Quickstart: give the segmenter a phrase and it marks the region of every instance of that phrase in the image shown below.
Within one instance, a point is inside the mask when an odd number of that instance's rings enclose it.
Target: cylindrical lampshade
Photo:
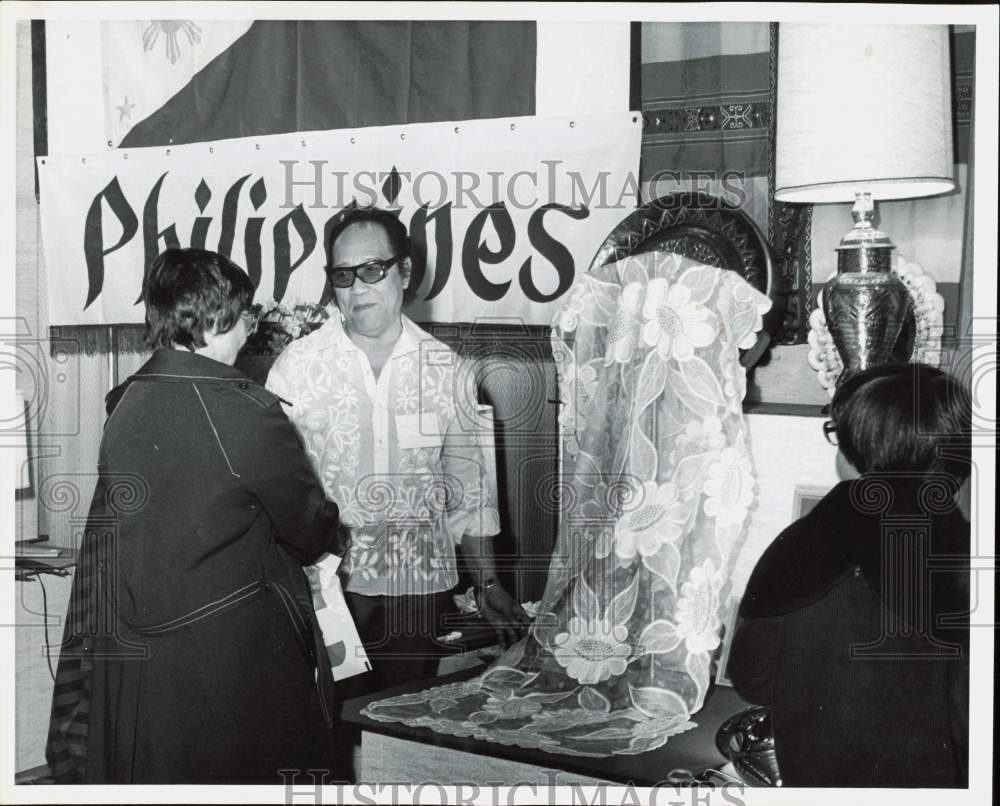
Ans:
[[[948,26],[914,25],[823,25],[783,23],[779,25],[775,199],[788,202],[853,202],[857,191],[868,190],[875,199],[915,198],[942,193],[954,189]]]

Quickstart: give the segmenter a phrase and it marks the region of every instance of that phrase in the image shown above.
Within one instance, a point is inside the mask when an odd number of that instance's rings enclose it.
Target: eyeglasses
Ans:
[[[823,434],[828,443],[834,446],[838,446],[837,429],[836,425],[831,419],[823,423]]]
[[[389,269],[402,257],[398,255],[389,258],[372,260],[353,267],[340,267],[328,269],[330,279],[333,286],[339,288],[352,288],[356,278],[360,278],[365,284],[374,284],[383,280]]]
[[[248,309],[244,310],[241,314],[241,317],[245,323],[248,336],[253,335],[256,331],[261,317],[262,309],[260,305],[253,305]]]

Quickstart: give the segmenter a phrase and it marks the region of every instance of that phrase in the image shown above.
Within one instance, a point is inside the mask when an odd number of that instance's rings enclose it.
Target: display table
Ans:
[[[358,782],[429,782],[445,786],[469,783],[507,785],[529,783],[538,785],[595,784],[607,783],[651,786],[700,775],[709,769],[719,769],[728,762],[716,749],[715,736],[724,720],[749,706],[730,687],[718,686],[711,691],[702,710],[692,717],[698,727],[672,737],[661,748],[638,755],[601,758],[584,758],[436,733],[427,729],[396,723],[376,722],[362,715],[361,711],[372,701],[472,678],[481,670],[468,669],[430,681],[420,681],[351,700],[344,704],[343,719],[359,728],[362,736]]]

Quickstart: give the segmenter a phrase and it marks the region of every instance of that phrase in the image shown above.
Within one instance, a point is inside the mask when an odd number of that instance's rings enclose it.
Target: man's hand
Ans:
[[[479,610],[485,621],[493,627],[501,646],[505,648],[510,646],[523,636],[530,624],[530,619],[517,602],[498,584],[493,584],[479,591]]]

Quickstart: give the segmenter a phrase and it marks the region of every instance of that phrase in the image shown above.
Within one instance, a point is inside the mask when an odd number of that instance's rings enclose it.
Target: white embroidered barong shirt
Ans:
[[[344,563],[348,591],[366,595],[428,594],[452,589],[458,582],[454,547],[464,535],[491,536],[499,532],[494,475],[489,471],[493,447],[491,423],[480,415],[476,402],[474,372],[448,347],[403,316],[403,331],[377,380],[366,356],[349,338],[336,311],[322,328],[290,344],[275,361],[265,386],[288,403],[286,412],[302,436],[307,453],[328,496],[339,504],[341,522],[350,537]]]

